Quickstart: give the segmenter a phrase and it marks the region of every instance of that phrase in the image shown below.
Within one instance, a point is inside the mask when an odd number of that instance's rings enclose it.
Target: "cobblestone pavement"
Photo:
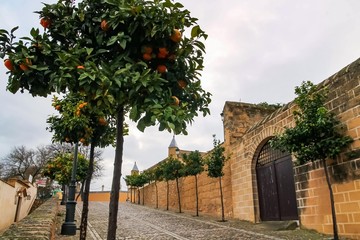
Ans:
[[[311,240],[326,239],[330,238],[308,231],[302,230],[274,231],[263,225],[259,224],[253,224],[248,222],[231,220],[232,221],[221,222],[209,217],[194,217],[188,214],[155,209],[131,203],[119,203],[118,223],[117,232],[117,239],[132,240],[170,240],[177,239],[182,240],[235,239],[247,240],[252,239],[260,240],[277,239]],[[94,239],[99,240],[106,239],[107,233],[108,203],[100,202],[90,202],[89,210],[89,227],[87,233],[87,239],[91,240]],[[60,237],[56,239],[79,239],[75,235],[73,238],[67,237]],[[78,204],[78,212],[80,212],[81,204]]]

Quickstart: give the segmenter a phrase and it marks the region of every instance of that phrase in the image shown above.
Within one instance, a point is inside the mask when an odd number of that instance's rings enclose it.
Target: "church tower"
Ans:
[[[131,175],[139,175],[139,170],[135,161],[132,171],[131,169]]]
[[[175,135],[174,135],[172,140],[168,148],[168,157],[172,157],[176,158],[179,151],[179,149],[175,139]]]

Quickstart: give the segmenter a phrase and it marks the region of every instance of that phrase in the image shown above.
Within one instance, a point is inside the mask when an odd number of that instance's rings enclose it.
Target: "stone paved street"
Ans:
[[[302,230],[284,231],[275,231],[263,225],[256,224],[240,221],[228,221],[223,223],[208,217],[194,217],[189,214],[184,213],[180,214],[171,211],[159,210],[130,203],[119,203],[118,225],[117,232],[117,239],[136,240],[165,240],[177,239],[181,240],[194,239],[204,240],[211,239],[257,239],[261,240],[270,239],[305,239],[303,240],[329,239],[329,238],[307,231]],[[90,202],[88,239],[106,239],[107,231],[108,203],[100,202]],[[81,204],[78,204],[78,213],[81,209]],[[64,240],[70,238],[60,238]]]

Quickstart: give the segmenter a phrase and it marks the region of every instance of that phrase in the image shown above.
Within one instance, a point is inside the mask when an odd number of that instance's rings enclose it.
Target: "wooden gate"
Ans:
[[[293,220],[297,220],[298,218],[293,172],[293,167],[291,157],[291,155],[287,153],[283,153],[277,150],[271,148],[268,141],[262,148],[257,159],[256,169],[257,177],[260,212],[260,217],[262,221],[272,221]]]

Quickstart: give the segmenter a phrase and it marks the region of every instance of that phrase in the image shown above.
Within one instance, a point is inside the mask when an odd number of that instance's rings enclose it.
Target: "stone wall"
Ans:
[[[109,202],[110,198],[110,191],[96,191],[92,192],[89,192],[89,202],[96,201],[105,202]],[[124,191],[120,191],[119,196],[119,202],[126,202],[126,200],[128,197],[128,192]],[[77,201],[80,202],[82,201],[82,196],[81,194]]]
[[[57,198],[51,198],[44,203],[33,212],[29,215],[20,221],[11,225],[0,237],[0,240],[28,239],[37,240],[51,240],[55,239],[56,221],[56,215],[58,211],[58,202]]]
[[[349,237],[360,239],[360,230],[358,226],[360,225],[360,61],[358,60],[340,71],[325,81],[321,83],[319,87],[327,87],[330,91],[327,107],[336,114],[343,124],[345,134],[351,136],[354,140],[350,148],[343,153],[338,159],[327,161],[330,165],[331,179],[333,186],[334,195],[339,234]],[[329,198],[329,192],[326,186],[323,167],[320,162],[314,162],[313,164],[309,164],[295,168],[295,174],[298,204],[302,223],[305,227],[317,230],[321,232],[328,233],[332,233],[332,223]]]
[[[204,172],[198,176],[199,215],[209,215],[221,217],[221,202],[220,197],[219,182],[218,178],[214,179],[207,176],[207,172]],[[182,212],[194,214],[196,213],[195,181],[193,176],[180,178],[179,180],[181,203]],[[230,165],[227,161],[224,167],[224,175],[222,178],[222,182],[224,201],[224,206],[225,218],[232,218],[233,215],[232,210],[232,200],[231,177]],[[143,204],[143,197],[144,195],[145,205],[156,208],[156,190],[155,183],[152,183],[140,189],[140,204]],[[169,181],[169,211],[179,212],[176,185],[176,180],[173,181]],[[161,209],[166,209],[167,205],[167,184],[164,180],[160,182],[157,182],[158,194],[158,207]],[[136,195],[135,202],[138,203]]]
[[[283,132],[286,127],[294,127],[293,113],[295,106],[293,102],[289,103],[277,110],[262,108],[257,105],[242,103],[226,102],[223,110],[224,126],[224,146],[227,154],[230,158],[225,165],[224,187],[225,209],[226,216],[253,222],[261,222],[256,175],[256,168],[257,156],[266,142],[275,135]],[[326,87],[329,91],[327,106],[341,122],[340,128],[354,140],[349,149],[345,150],[338,159],[329,160],[328,162],[335,199],[335,206],[338,223],[339,235],[360,240],[360,187],[360,60],[357,60],[318,85],[319,88]],[[326,234],[332,234],[332,221],[329,194],[323,169],[320,162],[316,162],[294,167],[294,175],[299,222],[302,228],[313,229]],[[199,200],[200,214],[217,216],[221,216],[220,200],[217,180],[208,178],[205,172],[199,176]],[[195,212],[195,204],[194,181],[193,176],[180,179],[182,207],[183,211]],[[156,203],[155,184],[153,183],[140,190],[145,192],[145,204],[154,207]],[[166,209],[166,182],[158,182],[159,208]],[[173,180],[170,184],[170,210],[178,211],[175,183]]]
[[[360,183],[359,179],[360,141],[360,65],[358,60],[321,83],[318,87],[325,87],[329,89],[329,97],[326,105],[341,121],[344,132],[355,140],[348,149],[337,159],[329,161],[335,198],[335,204],[340,235],[355,238],[360,238],[359,226],[360,222]],[[230,145],[230,150],[233,154],[231,159],[232,167],[233,209],[235,218],[243,219],[255,222],[260,221],[256,174],[255,168],[257,154],[268,140],[276,134],[283,132],[285,127],[290,127],[294,126],[293,116],[294,104],[290,103],[268,116],[247,130],[241,139]],[[329,194],[323,169],[319,161],[302,166],[295,167],[294,171],[298,209],[301,226],[305,228],[314,229],[322,233],[331,234],[332,230],[331,208],[329,202]]]

